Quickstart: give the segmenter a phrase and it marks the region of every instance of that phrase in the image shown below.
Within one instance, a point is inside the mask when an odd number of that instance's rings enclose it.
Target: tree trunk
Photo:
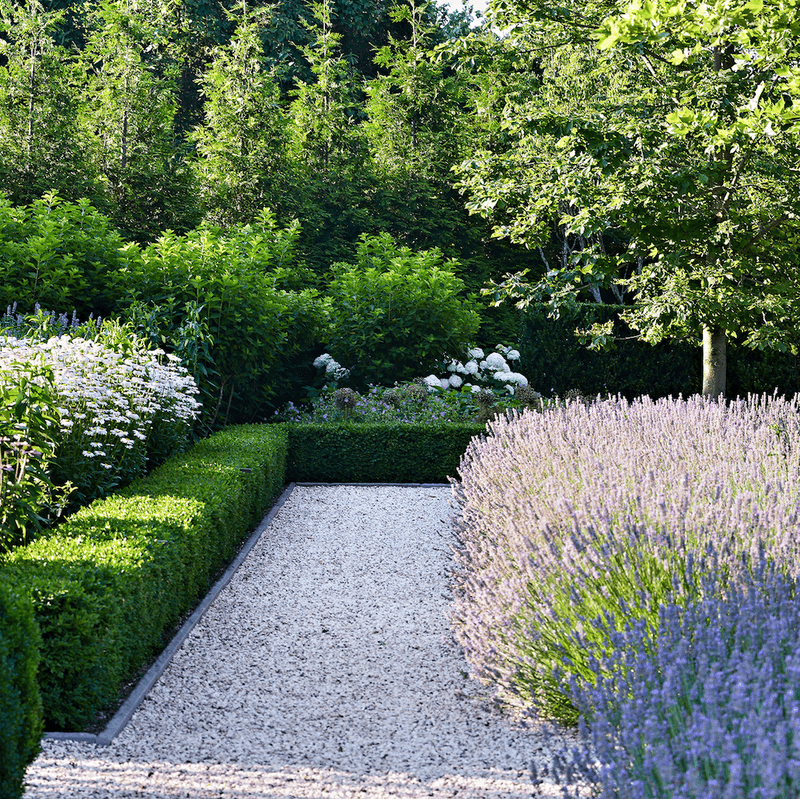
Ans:
[[[702,391],[703,395],[715,398],[725,394],[726,382],[727,350],[727,341],[725,331],[719,327],[710,328],[706,327],[703,330],[703,382]]]

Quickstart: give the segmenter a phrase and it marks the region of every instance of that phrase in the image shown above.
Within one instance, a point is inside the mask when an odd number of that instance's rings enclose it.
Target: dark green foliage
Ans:
[[[139,301],[131,313],[140,333],[156,344],[164,343],[185,358],[199,385],[204,406],[203,425],[207,430],[226,423],[250,422],[265,412],[270,399],[284,386],[295,357],[317,346],[322,333],[322,310],[313,291],[287,292],[274,287],[283,279],[283,270],[294,263],[292,250],[297,231],[295,226],[281,231],[267,211],[252,225],[228,233],[206,224],[182,237],[168,233],[146,249],[131,280],[133,294]]]
[[[266,20],[264,14],[249,13],[241,19],[229,44],[213,50],[213,59],[201,80],[202,86],[204,123],[195,127],[189,135],[197,150],[192,165],[206,220],[225,225],[250,222],[265,207],[276,208],[281,194],[287,194],[286,179],[290,169],[286,156],[287,119],[280,105],[280,92],[275,77],[268,71],[261,35]]]
[[[0,71],[0,188],[18,203],[26,203],[54,189],[75,200],[97,188],[86,160],[78,123],[79,103],[75,68],[69,52],[55,43],[53,36],[64,17],[60,11],[53,11],[50,3],[43,4],[35,0],[25,3],[3,0],[0,4],[0,50],[3,56]]]
[[[342,422],[330,424],[290,423],[286,425],[289,435],[289,457],[287,465],[287,480],[318,482],[447,482],[449,476],[456,475],[460,459],[471,439],[486,431],[483,426],[472,423],[420,424],[386,423],[364,424]]]
[[[183,147],[174,131],[178,94],[178,67],[171,42],[178,34],[178,22],[167,6],[149,5],[141,8],[114,0],[100,0],[87,6],[87,41],[79,59],[83,66],[85,99],[81,107],[81,122],[89,157],[105,184],[112,220],[126,237],[143,243],[151,241],[166,228],[182,231],[193,228],[200,219],[194,208],[191,175],[183,163]]]
[[[46,538],[12,552],[2,566],[3,580],[31,593],[42,634],[42,659],[38,675],[47,726],[52,729],[81,729],[101,707],[114,699],[121,681],[131,676],[159,647],[163,636],[207,589],[214,574],[231,559],[245,534],[259,521],[284,484],[287,433],[276,426],[231,427],[202,442],[125,489],[78,512]]]
[[[532,386],[546,397],[576,389],[587,395],[622,394],[629,398],[645,394],[655,397],[683,394],[688,395],[700,392],[699,349],[684,345],[659,344],[654,346],[633,340],[618,341],[613,350],[595,351],[581,344],[574,334],[575,329],[586,329],[596,322],[616,320],[621,308],[613,305],[585,304],[563,310],[558,320],[548,318],[546,306],[531,305],[523,317],[519,345],[522,368]],[[615,334],[622,338],[636,335],[618,320],[615,324]]]
[[[20,591],[2,581],[0,585],[0,799],[17,799],[23,795],[23,780],[26,767],[37,754],[43,725],[41,700],[36,680],[36,673],[39,660],[39,631],[34,620],[33,608],[29,598]]]
[[[6,200],[0,199],[0,310],[17,302],[19,312],[32,313],[36,302],[45,308],[64,313],[75,311],[83,319],[112,312],[117,306],[123,293],[122,282],[129,260],[136,257],[136,252],[127,248],[116,230],[111,227],[108,220],[85,200],[74,203],[64,201],[54,195],[49,195],[26,206],[14,207]]]
[[[790,396],[800,390],[800,375],[798,375],[798,356],[787,352],[781,352],[769,349],[763,350],[756,350],[741,346],[732,345],[729,341],[728,346],[727,388],[726,393],[727,397],[746,396],[751,393],[776,393]]]
[[[523,371],[533,387],[547,397],[552,393],[562,395],[575,388],[585,395],[621,394],[629,398],[646,394],[654,398],[699,393],[701,386],[699,348],[685,343],[665,342],[654,345],[633,339],[637,334],[617,319],[622,306],[594,304],[583,304],[563,309],[559,319],[548,319],[546,305],[531,305],[523,315],[519,346]],[[792,394],[799,388],[794,355],[756,350],[728,344],[728,396],[745,396],[749,393],[769,393]],[[595,323],[603,323],[614,319],[614,335],[619,338],[612,349],[597,351],[582,345],[574,334],[575,329],[586,330]]]

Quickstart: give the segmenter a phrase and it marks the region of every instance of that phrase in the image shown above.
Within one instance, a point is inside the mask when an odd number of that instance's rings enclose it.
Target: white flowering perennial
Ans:
[[[188,424],[199,414],[200,404],[195,398],[198,390],[194,380],[174,356],[167,356],[166,363],[161,360],[162,350],[132,352],[125,355],[111,350],[97,342],[63,335],[39,342],[0,336],[0,385],[14,385],[25,373],[32,373],[38,365],[47,365],[53,372],[62,443],[78,449],[83,458],[99,460],[101,468],[109,470],[127,450],[144,452],[144,445],[156,416],[165,421]]]
[[[483,386],[491,387],[493,380],[503,384],[510,394],[514,394],[516,386],[528,386],[528,380],[524,375],[511,369],[508,361],[517,361],[521,358],[519,351],[499,344],[494,351],[486,355],[482,349],[476,347],[468,349],[467,353],[470,358],[465,364],[453,359],[445,367],[451,376],[439,379],[436,375],[430,375],[423,379],[430,391],[464,388],[478,394]],[[465,382],[465,378],[474,380],[475,383]]]
[[[313,361],[313,365],[319,369],[324,369],[326,378],[336,381],[346,379],[350,375],[350,370],[344,367],[340,364],[328,353],[324,353],[318,357]]]

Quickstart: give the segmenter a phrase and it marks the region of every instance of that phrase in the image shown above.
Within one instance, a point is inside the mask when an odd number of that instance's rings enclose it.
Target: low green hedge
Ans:
[[[22,591],[2,582],[0,586],[0,799],[17,799],[23,795],[23,780],[26,767],[36,755],[43,726],[41,698],[36,680],[36,672],[39,661],[39,633],[35,623],[32,602]]]
[[[287,480],[300,482],[447,482],[447,477],[455,475],[462,455],[472,437],[486,431],[485,427],[474,423],[421,424],[389,423],[342,423],[331,424],[286,423],[289,436],[289,455],[287,463]]]
[[[208,588],[211,578],[233,556],[242,539],[261,518],[284,484],[287,433],[279,427],[254,425],[229,428],[200,443],[124,489],[79,511],[50,535],[11,552],[2,565],[2,581],[17,586],[31,597],[42,640],[38,681],[48,730],[83,729],[99,709],[114,699],[121,681],[131,676],[160,646],[164,635]]]

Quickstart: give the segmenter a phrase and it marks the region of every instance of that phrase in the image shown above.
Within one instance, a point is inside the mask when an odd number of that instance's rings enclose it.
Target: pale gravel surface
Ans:
[[[559,795],[555,786],[532,787],[527,766],[533,756],[545,763],[548,745],[539,726],[524,726],[501,715],[467,671],[462,652],[450,633],[448,574],[453,540],[449,487],[297,486],[241,567],[186,640],[128,725],[110,746],[48,740],[27,774],[27,799],[109,799],[211,797],[266,799],[424,797],[493,799]]]

